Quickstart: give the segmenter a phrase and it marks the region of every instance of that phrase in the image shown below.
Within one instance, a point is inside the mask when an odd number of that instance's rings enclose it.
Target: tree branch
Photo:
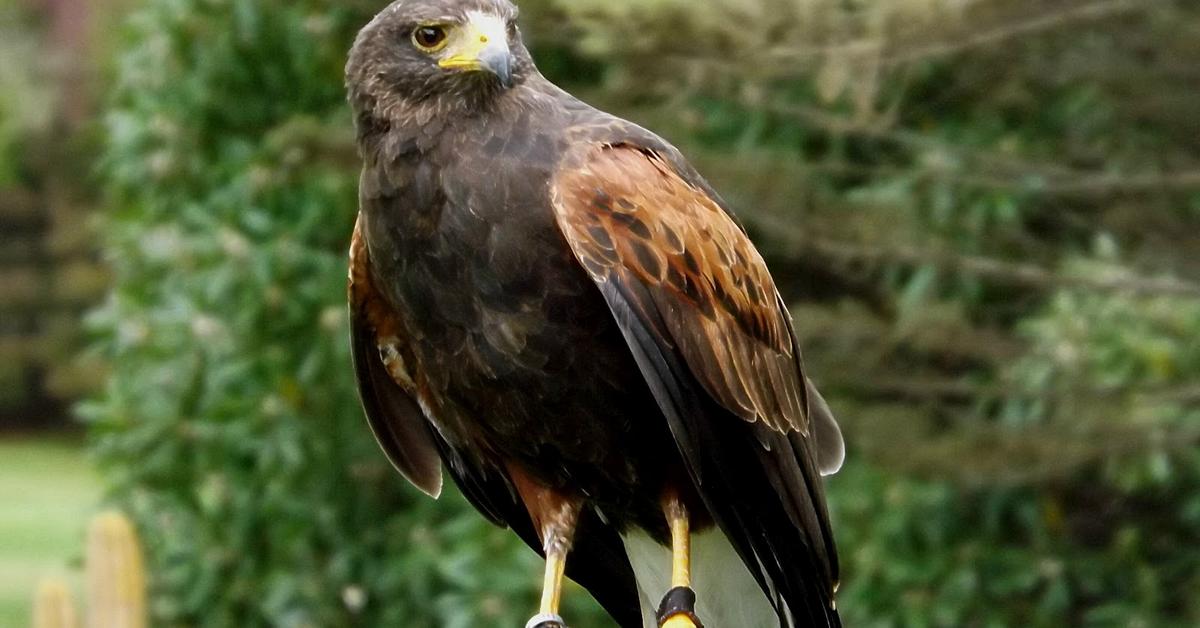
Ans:
[[[1044,290],[1060,288],[1082,288],[1147,296],[1179,296],[1200,298],[1200,285],[1174,278],[1156,278],[1126,274],[1104,277],[1093,277],[1056,272],[1033,264],[1013,262],[992,258],[928,249],[890,245],[868,245],[831,240],[805,234],[786,221],[764,213],[749,213],[745,217],[749,223],[756,224],[766,233],[807,255],[818,255],[836,264],[880,266],[890,264],[913,266],[931,265],[945,273],[962,273],[1001,283]]]
[[[1053,29],[1080,21],[1094,20],[1123,12],[1147,9],[1155,3],[1142,0],[1100,0],[1064,10],[1014,22],[971,34],[961,40],[936,42],[907,51],[885,56],[882,61],[885,67],[900,65],[958,53],[969,49],[993,45],[1014,38]]]
[[[1135,0],[1099,0],[1093,2],[1030,18],[1025,18],[967,34],[961,38],[922,43],[908,50],[902,47],[889,51],[879,38],[862,39],[825,46],[783,47],[771,51],[770,55],[779,61],[799,61],[821,59],[832,56],[860,54],[878,51],[882,67],[891,67],[954,54],[975,48],[993,45],[1015,38],[1054,29],[1077,22],[1100,19],[1114,14],[1148,8],[1154,3]],[[761,63],[761,59],[754,59],[755,64]]]

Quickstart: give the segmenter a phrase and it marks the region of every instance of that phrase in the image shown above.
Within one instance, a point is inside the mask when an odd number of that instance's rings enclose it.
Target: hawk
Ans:
[[[444,468],[469,501],[488,519],[511,529],[546,559],[542,602],[528,627],[562,627],[558,610],[564,574],[588,589],[622,627],[744,628],[840,625],[834,601],[839,570],[820,477],[840,467],[844,449],[839,427],[804,371],[790,315],[762,258],[727,205],[671,144],[635,124],[598,110],[556,87],[539,73],[521,39],[515,6],[507,0],[397,0],[360,31],[348,57],[346,82],[363,165],[350,259],[352,349],[359,391],[370,426],[392,464],[418,489],[438,497]]]

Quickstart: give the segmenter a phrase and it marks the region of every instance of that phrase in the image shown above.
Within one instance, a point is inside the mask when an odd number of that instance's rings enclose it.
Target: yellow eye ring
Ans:
[[[412,41],[417,48],[428,53],[436,52],[442,49],[446,45],[448,38],[447,29],[442,25],[434,24],[420,25],[412,31]]]

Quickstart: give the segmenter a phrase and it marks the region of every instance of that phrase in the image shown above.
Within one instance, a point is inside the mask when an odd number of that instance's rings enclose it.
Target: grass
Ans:
[[[21,627],[29,624],[33,591],[39,579],[49,576],[63,576],[75,588],[77,604],[82,577],[80,566],[86,522],[100,500],[100,482],[85,458],[82,443],[58,437],[0,435],[0,626]]]

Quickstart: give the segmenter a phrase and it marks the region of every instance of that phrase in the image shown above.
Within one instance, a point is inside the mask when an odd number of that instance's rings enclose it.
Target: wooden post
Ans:
[[[40,582],[36,590],[33,608],[33,628],[78,628],[78,619],[69,588],[63,580],[56,578],[49,578]]]
[[[86,560],[88,602],[87,607],[87,628],[147,628],[146,585],[143,560],[135,529],[129,519],[116,511],[97,515],[89,525]]]

